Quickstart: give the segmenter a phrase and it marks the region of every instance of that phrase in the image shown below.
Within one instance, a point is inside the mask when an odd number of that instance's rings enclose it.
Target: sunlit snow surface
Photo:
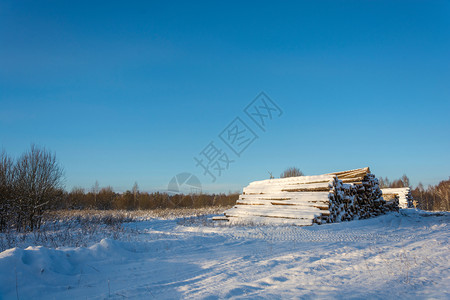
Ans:
[[[306,227],[285,226],[249,227],[227,226],[213,226],[200,222],[189,225],[180,225],[180,220],[155,220],[127,223],[126,226],[134,229],[132,234],[120,240],[105,239],[89,247],[52,249],[43,247],[13,248],[0,253],[0,299],[169,299],[188,298],[192,299],[241,298],[361,299],[428,298],[450,299],[449,213],[428,213],[408,209],[371,219]]]

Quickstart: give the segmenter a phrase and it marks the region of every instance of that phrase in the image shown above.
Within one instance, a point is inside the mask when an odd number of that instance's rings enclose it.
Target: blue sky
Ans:
[[[199,178],[206,192],[238,191],[251,181],[268,178],[268,170],[277,176],[287,167],[295,165],[310,175],[368,166],[378,176],[397,178],[406,173],[414,183],[434,184],[450,176],[450,1],[375,1],[243,2],[93,1],[1,1],[0,6],[0,130],[1,148],[16,157],[34,143],[54,151],[65,170],[67,190],[78,185],[89,189],[97,179],[101,186],[112,185],[117,192],[130,189],[136,180],[143,191],[165,190],[172,176],[182,172],[191,172]],[[257,133],[258,138],[237,158],[217,136],[237,116]],[[212,141],[234,161],[214,182],[195,163],[194,158]],[[242,111],[262,90],[282,109],[283,114],[270,120],[264,133]]]

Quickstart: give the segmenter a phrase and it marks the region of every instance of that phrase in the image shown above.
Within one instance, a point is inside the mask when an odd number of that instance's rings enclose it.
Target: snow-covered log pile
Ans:
[[[383,197],[386,201],[390,201],[392,199],[397,198],[398,200],[398,206],[401,208],[409,208],[413,207],[413,198],[411,194],[410,189],[409,187],[404,187],[400,188],[384,188],[381,190],[383,195]]]
[[[307,225],[337,222],[359,218],[366,218],[378,215],[390,210],[383,199],[377,180],[368,168],[347,171],[314,176],[305,176],[257,181],[250,183],[243,191],[234,207],[224,212],[225,217],[214,218],[218,220],[227,220],[232,223],[249,224],[278,224]]]
[[[342,220],[350,220],[356,218],[362,219],[380,215],[390,210],[394,210],[398,209],[387,204],[382,197],[382,193],[379,187],[378,179],[374,175],[370,173],[370,169],[368,167],[364,168],[346,171],[331,173],[329,174],[336,175],[344,184],[345,196],[354,198],[352,203],[344,204],[344,208],[341,210],[340,215]]]
[[[232,222],[251,224],[270,223],[278,223],[300,225],[310,225],[314,222],[321,223],[321,218],[330,216],[330,198],[334,198],[338,190],[342,190],[342,183],[337,180],[337,176],[333,175],[320,175],[318,176],[308,176],[294,177],[279,179],[272,179],[252,182],[244,189],[235,206],[224,213],[227,218]]]

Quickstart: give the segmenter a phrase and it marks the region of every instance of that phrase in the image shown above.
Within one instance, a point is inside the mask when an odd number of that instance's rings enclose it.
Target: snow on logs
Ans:
[[[410,189],[409,187],[404,187],[400,188],[384,188],[381,190],[383,195],[383,198],[387,201],[397,201],[400,208],[409,208],[413,207],[413,198],[411,194]]]
[[[378,185],[378,181],[368,168],[359,169],[314,176],[305,176],[263,180],[250,183],[239,197],[235,206],[224,212],[224,217],[213,218],[217,220],[227,220],[231,223],[246,224],[287,224],[303,226],[307,225],[327,223],[363,218],[367,218],[384,213],[389,210],[398,209],[394,206],[388,204],[383,200],[381,191]]]

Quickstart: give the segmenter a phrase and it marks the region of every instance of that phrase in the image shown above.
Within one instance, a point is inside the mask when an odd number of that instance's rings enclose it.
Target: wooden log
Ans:
[[[332,189],[329,187],[308,187],[298,188],[294,187],[296,188],[286,188],[281,190],[284,192],[324,192],[329,191]]]
[[[216,216],[212,217],[212,220],[215,221],[227,221],[228,223],[229,219],[225,216]]]

